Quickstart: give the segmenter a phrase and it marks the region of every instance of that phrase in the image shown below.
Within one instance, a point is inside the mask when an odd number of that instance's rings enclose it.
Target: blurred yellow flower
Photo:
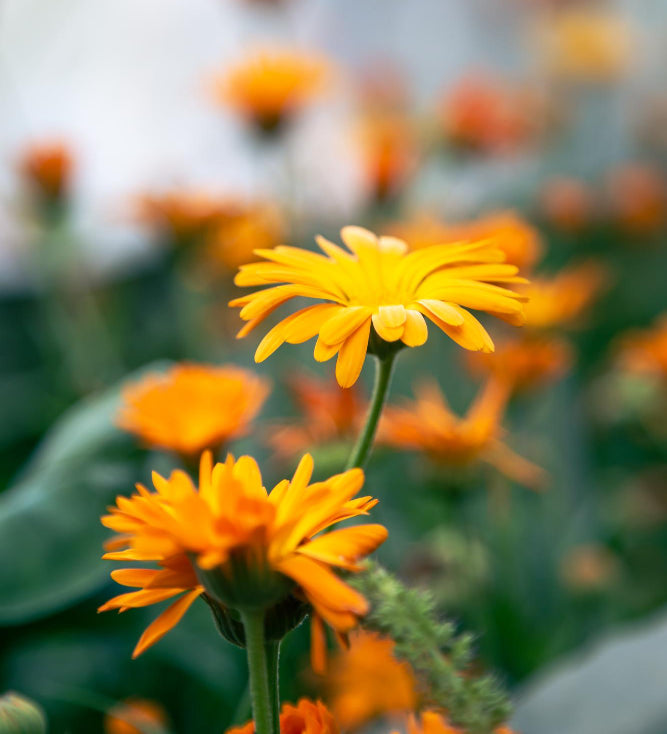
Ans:
[[[640,375],[653,375],[667,381],[667,312],[657,318],[653,326],[643,330],[634,331],[622,336],[618,350],[618,359],[622,368],[626,371]]]
[[[265,261],[242,266],[235,279],[238,286],[271,286],[233,300],[229,305],[241,307],[241,318],[248,322],[239,333],[239,338],[245,336],[283,303],[297,296],[326,301],[302,309],[279,322],[261,341],[255,353],[255,360],[260,363],[284,343],[302,343],[317,335],[314,356],[317,361],[326,361],[337,354],[336,377],[341,387],[349,387],[355,383],[362,369],[371,336],[371,327],[383,342],[400,342],[411,347],[423,345],[428,338],[425,315],[463,348],[493,352],[493,342],[484,328],[466,308],[482,310],[516,324],[524,323],[522,296],[499,284],[523,283],[515,266],[505,263],[505,254],[490,240],[437,246],[409,253],[406,243],[393,237],[378,237],[364,228],[347,226],[340,233],[350,253],[320,236],[316,239],[324,255],[292,247],[256,251]]]
[[[113,707],[106,716],[104,722],[104,734],[160,734],[167,731],[168,719],[166,713],[160,705],[153,701],[136,698],[130,698]]]
[[[66,196],[70,187],[74,161],[71,151],[63,142],[49,141],[40,143],[35,143],[26,148],[19,161],[19,171],[31,187],[46,200],[60,200]]]
[[[327,676],[326,685],[329,692],[330,707],[339,726],[345,730],[355,729],[384,714],[406,713],[415,710],[418,700],[417,683],[409,665],[396,659],[393,654],[394,644],[392,640],[380,637],[377,633],[359,630],[351,635],[349,648],[338,653],[333,659]]]
[[[180,597],[144,631],[132,655],[136,657],[174,627],[197,597],[204,594],[225,606],[242,607],[248,604],[269,607],[294,594],[306,599],[316,614],[341,633],[352,629],[368,608],[365,598],[332,573],[331,566],[351,571],[358,570],[357,560],[369,554],[388,537],[384,526],[373,524],[352,526],[318,535],[321,531],[345,519],[363,515],[378,502],[369,497],[353,498],[364,484],[363,470],[354,469],[310,485],[314,462],[308,453],[302,458],[291,481],[283,480],[267,494],[256,460],[246,456],[213,465],[211,452],[205,452],[201,458],[198,488],[184,471],[174,471],[168,479],[153,473],[154,493],[138,483],[138,493],[129,498],[120,496],[101,523],[117,533],[104,557],[109,560],[154,562],[159,568],[129,568],[113,571],[111,577],[120,584],[139,589],[110,599],[99,611],[147,606],[178,596]]]
[[[287,703],[283,704],[280,715],[279,729],[282,734],[339,734],[339,728],[337,722],[324,704],[320,701],[313,702],[302,697],[295,706]],[[245,725],[228,729],[226,734],[254,734],[255,729],[254,722],[250,721]]]
[[[216,95],[219,102],[235,109],[265,132],[274,132],[289,118],[300,111],[322,91],[330,77],[330,66],[326,59],[319,54],[303,52],[288,48],[267,48],[252,53],[234,65],[218,78],[216,85]]]
[[[509,395],[509,386],[500,380],[489,379],[470,407],[465,417],[459,417],[450,409],[438,385],[433,381],[423,382],[415,388],[416,401],[405,403],[402,407],[390,406],[386,408],[380,427],[380,441],[391,446],[424,452],[435,463],[464,467],[480,462],[487,463],[509,478],[532,489],[539,489],[545,478],[543,470],[515,453],[500,440],[502,435],[501,422]]]
[[[123,403],[118,413],[116,421],[119,427],[138,436],[146,444],[173,451],[187,457],[198,456],[205,448],[218,449],[226,442],[247,433],[252,420],[259,411],[269,392],[268,382],[249,371],[233,366],[211,366],[191,364],[179,364],[162,373],[152,373],[126,387],[123,392]]]
[[[667,180],[659,168],[636,163],[617,168],[608,175],[607,192],[612,219],[622,227],[635,234],[655,232],[667,222]]]

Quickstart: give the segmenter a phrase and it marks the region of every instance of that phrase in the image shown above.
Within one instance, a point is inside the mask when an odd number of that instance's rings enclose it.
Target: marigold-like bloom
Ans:
[[[612,171],[608,179],[608,195],[612,218],[631,233],[645,233],[657,231],[666,222],[667,206],[667,184],[660,170],[647,165],[631,164]]]
[[[490,379],[479,393],[464,418],[457,416],[450,408],[438,385],[433,381],[424,382],[415,388],[416,401],[405,403],[402,407],[390,406],[386,408],[380,427],[380,440],[387,444],[401,448],[421,451],[436,463],[464,467],[480,462],[488,463],[511,479],[530,488],[538,488],[544,478],[543,470],[516,454],[500,440],[502,435],[501,422],[509,395],[509,387],[500,380]]]
[[[582,317],[595,301],[606,285],[608,278],[606,269],[599,263],[591,261],[571,266],[550,277],[534,277],[524,291],[529,299],[525,307],[526,323],[527,327],[533,329],[544,329],[569,326]]]
[[[320,701],[313,702],[302,697],[295,706],[287,703],[283,704],[280,716],[280,723],[279,727],[281,734],[339,734],[339,728],[337,722],[324,704]],[[225,734],[254,734],[255,729],[254,722],[251,721],[242,726],[230,728]]]
[[[364,401],[356,388],[341,390],[334,380],[321,380],[305,373],[288,378],[288,387],[302,413],[298,422],[279,425],[272,429],[268,442],[283,456],[292,456],[303,451],[308,447],[336,441],[350,441],[356,436],[363,416]]]
[[[198,456],[205,448],[217,449],[228,441],[243,435],[248,431],[252,420],[259,411],[269,392],[268,382],[249,371],[233,366],[211,366],[191,364],[179,364],[163,373],[152,373],[126,387],[123,392],[123,403],[117,415],[117,423],[119,427],[138,436],[146,444],[174,451],[185,456]]]
[[[33,144],[26,149],[19,162],[20,172],[37,193],[45,199],[57,201],[62,199],[68,194],[74,162],[72,154],[68,147],[62,142],[45,142],[38,144]]]
[[[168,719],[165,711],[159,704],[153,701],[136,698],[130,698],[113,707],[106,716],[104,722],[104,728],[105,734],[137,734],[167,732]]]
[[[256,350],[255,360],[260,363],[284,343],[302,343],[318,334],[313,355],[317,361],[326,361],[337,354],[336,377],[342,388],[353,385],[360,374],[371,337],[371,326],[380,339],[412,347],[424,344],[428,336],[425,315],[463,348],[493,352],[493,342],[484,328],[466,308],[489,312],[515,324],[523,323],[522,296],[496,283],[512,284],[526,281],[517,276],[518,268],[504,262],[505,254],[489,240],[438,246],[410,253],[405,242],[392,237],[377,237],[367,229],[344,227],[340,234],[350,253],[320,236],[316,239],[324,255],[291,247],[256,251],[265,261],[242,266],[234,281],[238,286],[271,286],[233,300],[229,305],[241,307],[241,317],[248,322],[237,336],[245,336],[279,306],[296,296],[326,301],[303,309],[286,318],[268,332]]]
[[[349,649],[339,652],[332,661],[326,684],[330,694],[330,706],[336,720],[343,730],[355,729],[383,714],[406,713],[415,710],[418,700],[417,683],[409,665],[396,659],[393,654],[394,644],[392,640],[380,637],[377,633],[359,630],[351,636]]]
[[[557,228],[566,232],[578,232],[585,228],[590,223],[594,216],[596,207],[593,193],[589,186],[583,182],[572,178],[556,177],[547,182],[541,191],[540,198],[541,209],[548,222]]]
[[[522,392],[530,390],[556,380],[565,374],[571,366],[573,357],[570,345],[562,339],[544,334],[526,333],[517,337],[504,339],[496,342],[496,351],[492,356],[479,353],[466,353],[466,362],[472,373],[479,375],[491,375],[511,386],[512,391]]]
[[[129,498],[120,496],[101,523],[118,533],[104,559],[126,561],[149,561],[160,568],[128,568],[111,572],[112,578],[119,583],[139,590],[119,595],[100,607],[100,611],[140,607],[180,597],[145,630],[132,655],[136,657],[174,627],[197,597],[204,593],[225,606],[264,605],[268,607],[296,593],[311,605],[315,614],[341,633],[350,630],[367,611],[367,600],[332,573],[332,566],[352,571],[358,570],[357,560],[369,554],[387,538],[386,528],[373,524],[342,528],[318,536],[321,531],[341,521],[364,514],[378,502],[369,497],[353,498],[364,484],[363,470],[354,469],[310,485],[314,462],[308,453],[302,458],[291,480],[283,480],[267,494],[256,460],[246,456],[213,465],[211,452],[202,454],[198,488],[184,471],[174,471],[168,479],[153,473],[154,493],[138,483],[138,493]]]
[[[329,75],[329,66],[324,58],[316,54],[301,52],[291,49],[267,49],[253,53],[229,69],[217,82],[217,96],[219,101],[234,108],[265,132],[271,132],[280,127],[285,120],[303,109],[323,88]]]
[[[653,375],[667,381],[667,312],[658,318],[653,326],[647,329],[631,332],[621,338],[618,354],[618,359],[622,368],[629,372],[641,375]]]
[[[414,715],[410,716],[407,723],[407,730],[408,734],[466,734],[465,730],[452,726],[445,715],[433,710],[422,711],[418,718]],[[493,730],[493,734],[517,734],[507,726],[501,726]]]

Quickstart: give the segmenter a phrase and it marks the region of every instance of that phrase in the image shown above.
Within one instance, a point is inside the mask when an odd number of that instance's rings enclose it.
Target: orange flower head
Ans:
[[[330,73],[328,63],[321,56],[289,49],[267,49],[256,52],[239,62],[219,78],[216,87],[217,98],[220,102],[233,108],[250,120],[263,132],[274,132],[289,118],[303,109],[323,90]]]
[[[491,355],[476,353],[466,353],[466,363],[474,375],[491,375],[511,386],[512,392],[521,392],[528,391],[552,382],[563,376],[572,365],[572,350],[569,344],[562,339],[544,334],[527,333],[515,338],[507,338],[497,343],[495,353]]]
[[[612,216],[622,227],[632,233],[649,233],[658,230],[666,222],[667,204],[667,186],[664,177],[658,169],[640,164],[633,164],[617,169],[610,174],[608,184],[608,193]]]
[[[229,305],[241,307],[240,317],[248,322],[237,336],[245,336],[279,306],[296,296],[325,301],[300,310],[284,319],[268,332],[256,350],[255,360],[260,363],[284,343],[302,343],[317,335],[314,356],[317,361],[325,361],[337,355],[336,376],[341,387],[349,387],[355,383],[362,369],[373,328],[373,340],[376,336],[384,343],[399,343],[411,347],[423,345],[428,337],[425,316],[462,347],[472,350],[493,351],[493,342],[482,325],[467,309],[472,308],[488,312],[516,324],[523,323],[522,296],[504,286],[525,281],[517,276],[517,267],[504,262],[505,254],[488,240],[436,246],[408,254],[406,243],[393,237],[378,237],[364,228],[348,226],[340,232],[349,252],[320,236],[316,239],[324,255],[292,247],[255,251],[264,261],[242,266],[235,279],[238,286],[270,286],[233,300]]]
[[[295,595],[310,604],[315,614],[341,633],[352,629],[369,608],[365,598],[332,573],[332,566],[354,572],[360,569],[357,561],[371,552],[388,537],[384,526],[372,524],[352,526],[318,535],[321,531],[349,518],[365,514],[378,502],[369,497],[354,498],[364,483],[364,472],[357,468],[310,485],[314,462],[308,453],[301,460],[291,480],[283,480],[269,492],[263,487],[260,469],[253,458],[244,456],[213,465],[211,452],[205,452],[201,459],[198,487],[184,471],[175,470],[168,479],[153,473],[154,493],[138,483],[137,492],[129,498],[120,496],[101,523],[117,533],[104,557],[109,560],[150,562],[158,568],[127,568],[111,572],[113,580],[137,590],[119,595],[100,607],[100,611],[140,607],[180,597],[144,631],[132,655],[136,657],[174,627],[197,597],[205,593],[208,599],[224,608],[270,607]]]
[[[408,734],[465,734],[465,730],[452,726],[449,722],[447,716],[434,710],[427,710],[420,713],[419,718],[414,715],[410,715],[407,724],[407,730]],[[518,734],[506,726],[501,726],[494,729],[493,734]]]
[[[562,231],[574,233],[582,231],[593,219],[595,208],[594,193],[584,182],[569,178],[558,177],[550,180],[543,188],[540,197],[542,211],[548,222]]]
[[[625,335],[621,340],[618,351],[618,359],[622,368],[631,373],[641,375],[651,375],[656,376],[667,382],[667,313],[660,316],[652,327]]]
[[[380,439],[386,444],[400,448],[422,451],[435,463],[463,467],[479,462],[488,463],[513,480],[532,488],[538,488],[545,476],[542,470],[516,454],[500,440],[502,434],[501,421],[509,395],[509,387],[500,380],[490,379],[479,393],[463,419],[453,413],[435,382],[425,382],[415,388],[416,400],[401,407],[391,406],[386,409],[380,427]]]
[[[44,199],[50,201],[58,201],[63,199],[67,196],[70,186],[74,160],[70,150],[63,142],[47,142],[39,144],[34,144],[27,148],[20,159],[19,167],[22,174],[31,187]]]
[[[581,592],[601,591],[608,587],[613,580],[618,571],[618,563],[613,554],[604,546],[593,544],[582,544],[571,549],[563,558],[559,569],[561,579],[565,586],[571,590]]]
[[[160,734],[167,731],[168,721],[166,713],[162,707],[157,702],[136,698],[130,698],[113,707],[106,716],[104,722],[104,734]]]
[[[601,264],[591,261],[571,266],[550,277],[533,278],[525,292],[529,299],[525,309],[527,327],[534,329],[545,329],[569,326],[580,319],[592,305],[607,283],[607,271]]]
[[[331,709],[338,724],[345,730],[355,729],[384,714],[406,713],[415,709],[418,701],[417,683],[409,665],[396,659],[393,654],[394,644],[390,639],[382,638],[376,633],[359,630],[351,636],[349,648],[340,652],[333,660],[327,679],[327,686],[330,692]]]
[[[339,734],[339,728],[333,716],[321,701],[313,702],[302,697],[298,702],[296,706],[286,703],[281,708],[279,729],[281,734]],[[255,729],[254,722],[250,721],[245,725],[229,729],[225,734],[254,734]]]
[[[180,363],[164,373],[152,373],[124,389],[123,404],[117,415],[117,423],[119,427],[138,436],[146,444],[174,451],[186,457],[198,456],[205,448],[216,449],[228,441],[247,433],[252,420],[259,411],[269,392],[268,382],[248,371],[234,366],[220,367]]]

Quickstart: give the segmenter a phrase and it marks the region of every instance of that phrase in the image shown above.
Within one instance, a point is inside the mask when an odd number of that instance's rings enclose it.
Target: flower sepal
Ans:
[[[367,352],[374,355],[380,360],[384,360],[402,350],[406,345],[400,340],[389,342],[379,336],[374,327],[370,331]]]

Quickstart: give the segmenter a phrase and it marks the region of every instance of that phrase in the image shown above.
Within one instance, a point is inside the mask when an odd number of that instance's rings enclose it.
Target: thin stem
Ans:
[[[245,610],[241,613],[245,634],[249,674],[250,690],[252,702],[253,718],[255,726],[255,734],[275,734],[273,711],[272,686],[269,682],[269,672],[264,635],[264,624],[265,612],[261,610]]]
[[[280,699],[279,678],[279,667],[280,641],[269,641],[265,643],[268,664],[269,682],[270,693],[272,701],[272,708],[274,727],[274,734],[279,734]]]
[[[346,465],[346,470],[356,467],[362,468],[369,456],[390,383],[396,352],[381,357],[376,357],[375,380],[371,402],[364,427],[358,438]]]

